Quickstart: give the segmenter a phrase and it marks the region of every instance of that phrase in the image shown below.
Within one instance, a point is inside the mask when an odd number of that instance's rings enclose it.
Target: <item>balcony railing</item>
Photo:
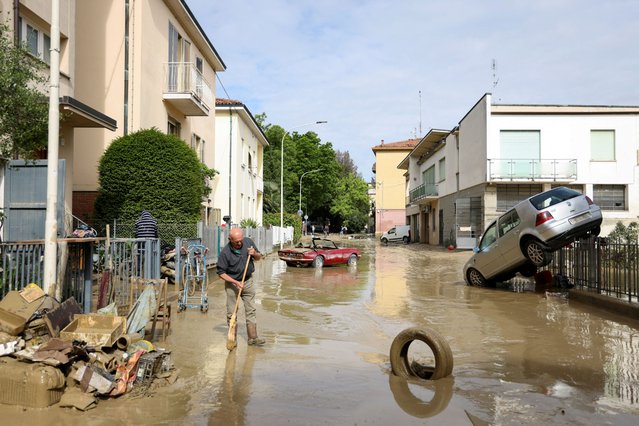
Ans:
[[[576,180],[577,176],[577,159],[488,159],[488,173],[489,181],[519,180],[536,181],[569,181]]]
[[[409,202],[412,203],[425,198],[430,197],[434,197],[438,196],[438,191],[437,184],[422,184],[409,192]]]
[[[213,93],[208,83],[200,72],[193,63],[181,62],[170,62],[165,65],[165,80],[163,98],[174,106],[184,114],[188,116],[207,116],[213,105]]]

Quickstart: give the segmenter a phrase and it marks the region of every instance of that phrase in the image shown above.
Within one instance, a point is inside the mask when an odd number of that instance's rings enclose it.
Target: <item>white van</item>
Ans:
[[[391,241],[401,241],[407,244],[410,242],[411,235],[410,234],[410,225],[396,225],[396,226],[383,233],[380,238],[381,242],[385,244]]]

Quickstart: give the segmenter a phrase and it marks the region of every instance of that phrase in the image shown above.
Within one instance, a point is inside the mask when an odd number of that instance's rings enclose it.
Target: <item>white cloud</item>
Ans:
[[[267,112],[269,122],[288,128],[317,120],[328,120],[329,124],[311,129],[337,149],[349,152],[365,178],[370,178],[374,157],[370,148],[383,139],[388,142],[406,139],[413,136],[420,126],[420,89],[422,134],[431,128],[452,128],[485,92],[493,91],[495,101],[510,103],[639,105],[639,2],[632,0],[589,1],[575,0],[502,1],[498,0],[321,0],[286,0],[219,2],[207,0],[188,0],[189,6],[228,67],[220,77],[231,98],[242,100],[255,114]],[[497,60],[498,85],[493,89],[492,58]]]

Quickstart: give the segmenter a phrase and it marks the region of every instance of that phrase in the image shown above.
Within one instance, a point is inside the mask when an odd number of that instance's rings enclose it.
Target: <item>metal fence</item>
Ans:
[[[553,253],[553,261],[548,268],[554,274],[560,274],[566,277],[578,288],[596,292],[600,294],[627,300],[629,302],[639,302],[639,244],[610,243],[604,238],[591,238],[586,240],[580,240]]]
[[[196,241],[206,246],[209,250],[207,254],[207,266],[211,267],[216,264],[220,251],[227,243],[230,230],[226,227],[214,226],[206,226],[202,223],[192,224],[158,223],[160,239],[134,239],[134,224],[114,222],[109,250],[106,250],[106,238],[93,239],[88,238],[86,242],[59,243],[58,256],[58,264],[64,271],[61,291],[62,301],[73,296],[87,313],[96,307],[94,296],[100,289],[95,284],[101,284],[105,269],[110,268],[110,287],[109,292],[112,300],[120,307],[129,306],[132,297],[138,297],[131,292],[131,278],[154,279],[160,278],[162,248],[166,246],[188,246],[189,241]],[[0,243],[0,300],[11,290],[21,290],[31,282],[43,286],[44,260],[44,241],[31,241],[18,243],[8,242]],[[274,249],[274,236],[280,229],[276,227],[266,228],[244,228],[244,235],[254,240],[259,251],[265,255],[272,253]],[[178,250],[176,250],[176,273],[179,279],[181,261]]]

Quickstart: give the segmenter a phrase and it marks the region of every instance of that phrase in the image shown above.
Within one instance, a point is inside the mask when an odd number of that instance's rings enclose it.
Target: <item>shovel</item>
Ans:
[[[229,351],[233,350],[237,346],[236,339],[237,318],[237,314],[242,291],[247,271],[251,257],[249,254],[244,270],[241,285],[239,289],[233,313],[230,320],[226,346]]]

